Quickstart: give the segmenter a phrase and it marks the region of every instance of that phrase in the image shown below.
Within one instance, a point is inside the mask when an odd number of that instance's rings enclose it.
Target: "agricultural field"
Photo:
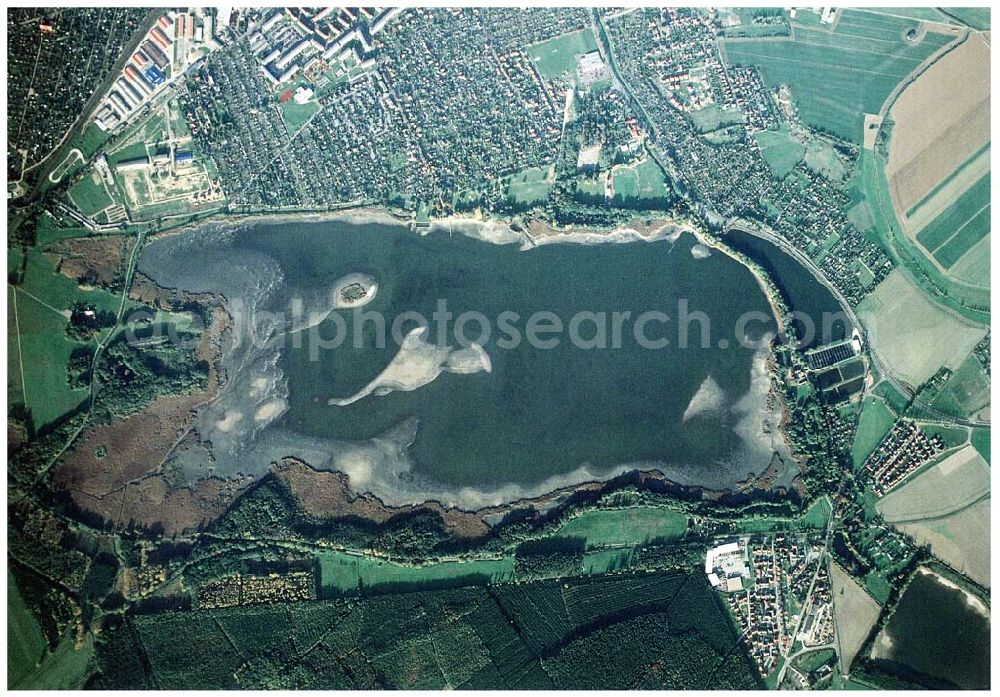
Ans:
[[[640,545],[656,539],[675,539],[683,536],[687,529],[687,517],[682,513],[665,508],[643,507],[621,509],[588,511],[571,519],[559,528],[555,534],[561,537],[583,537],[588,547],[602,547],[616,545]]]
[[[7,578],[7,605],[8,609],[7,626],[8,647],[7,660],[7,684],[9,688],[18,688],[20,682],[32,673],[48,649],[47,644],[38,623],[25,604],[20,594],[13,576],[8,567]]]
[[[830,568],[834,614],[837,630],[838,653],[840,658],[840,668],[843,673],[849,673],[854,660],[867,638],[879,616],[881,609],[872,597],[845,571],[837,563],[832,563]]]
[[[941,10],[950,18],[970,27],[975,29],[988,31],[991,27],[991,14],[989,8],[985,7],[950,7],[945,10]]]
[[[986,40],[980,35],[972,34],[961,44],[934,63],[903,90],[890,109],[889,115],[893,122],[889,145],[886,172],[897,213],[901,218],[971,158],[989,142],[990,50]]]
[[[575,75],[577,58],[581,55],[598,50],[596,40],[591,29],[587,28],[531,45],[527,49],[528,54],[538,70],[542,75],[550,79],[557,79],[565,77],[566,72]]]
[[[878,502],[877,509],[888,523],[901,523],[942,517],[967,507],[988,495],[990,487],[990,468],[971,445],[967,445],[895,488]]]
[[[933,555],[980,585],[990,588],[990,564],[991,554],[990,545],[983,542],[991,540],[990,513],[990,496],[946,516],[897,524],[898,530],[912,537],[918,545],[929,545]]]
[[[98,659],[101,671],[95,686],[103,688],[153,686],[163,689],[276,687],[306,689],[572,688],[584,683],[591,688],[749,688],[758,684],[736,637],[735,628],[701,574],[630,574],[606,579],[582,580],[564,585],[548,582],[385,595],[348,601],[324,601],[132,616],[102,634]],[[676,670],[658,671],[656,660],[669,662]]]
[[[20,398],[30,413],[35,429],[51,423],[81,403],[87,395],[87,389],[72,387],[67,380],[66,367],[74,351],[85,346],[84,342],[72,340],[66,333],[73,302],[81,302],[103,311],[116,313],[121,299],[102,289],[84,289],[74,281],[58,273],[47,256],[34,249],[28,251],[24,279],[8,293],[15,332],[9,336],[9,344],[19,357],[31,356],[32,360],[20,360],[18,366],[10,365],[22,377]]]
[[[884,400],[877,396],[867,395],[862,402],[862,410],[851,451],[852,463],[855,470],[859,469],[893,426],[896,420],[896,416],[886,405]]]
[[[936,218],[916,234],[916,239],[938,262],[944,269],[950,269],[967,252],[990,234],[990,194],[991,176],[987,174],[969,188]],[[979,286],[987,287],[990,279],[986,277],[974,279]]]
[[[985,373],[979,360],[971,354],[952,375],[931,403],[932,407],[945,413],[963,417],[973,416],[990,404],[990,379]]]
[[[777,179],[783,179],[803,159],[806,150],[804,146],[789,133],[786,126],[778,130],[756,132],[755,137],[761,153],[773,175]]]
[[[857,313],[866,330],[868,340],[895,375],[915,387],[929,379],[942,366],[956,371],[985,333],[986,328],[968,321],[934,303],[899,269],[894,269],[878,287],[857,306]]]
[[[858,145],[862,143],[864,114],[878,112],[895,87],[924,60],[952,40],[952,35],[928,32],[912,43],[903,37],[908,29],[918,28],[919,23],[909,19],[866,13],[855,10],[843,10],[835,30],[797,26],[790,39],[723,40],[724,52],[730,65],[755,66],[760,70],[765,83],[772,89],[784,84],[789,86],[800,118],[808,125]]]
[[[853,216],[856,223],[866,223],[860,228],[887,251],[895,266],[901,267],[914,283],[937,302],[978,323],[987,323],[990,304],[990,295],[987,289],[964,282],[942,271],[936,261],[930,258],[897,219],[889,191],[888,181],[885,175],[885,159],[875,151],[863,150],[856,164],[853,176],[849,182],[848,194],[867,208],[866,216]]]

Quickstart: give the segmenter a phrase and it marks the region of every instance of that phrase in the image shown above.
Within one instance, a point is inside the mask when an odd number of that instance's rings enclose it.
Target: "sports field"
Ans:
[[[575,71],[577,57],[597,50],[597,44],[591,28],[581,30],[569,33],[529,46],[527,52],[541,74],[550,79],[557,79],[567,72],[571,73]]]
[[[661,171],[657,165],[652,159],[648,157],[635,165],[616,167],[613,171],[613,186],[616,202],[623,205],[648,202],[663,201],[670,198],[670,193]]]
[[[899,17],[844,10],[834,32],[830,33],[828,29],[796,27],[793,40],[723,40],[723,46],[730,65],[757,66],[769,88],[787,83],[803,122],[861,146],[862,141],[864,114],[879,112],[883,103],[898,83],[931,54],[946,44],[952,37],[928,32],[919,42],[911,43],[903,38],[907,30],[919,26],[914,20]]]
[[[894,374],[915,388],[929,379],[942,365],[956,371],[985,333],[986,328],[968,321],[932,302],[898,267],[867,297],[857,306],[857,313],[866,330],[866,337]]]
[[[802,160],[805,153],[805,147],[789,134],[787,127],[783,127],[778,130],[761,131],[755,134],[755,138],[762,154],[773,176],[777,179],[783,179]]]

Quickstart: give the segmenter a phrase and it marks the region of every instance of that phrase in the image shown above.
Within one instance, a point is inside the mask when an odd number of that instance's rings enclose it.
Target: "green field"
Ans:
[[[847,168],[834,147],[824,140],[820,139],[813,139],[807,144],[804,160],[806,166],[814,172],[833,182],[842,182],[847,174]]]
[[[913,388],[920,386],[943,366],[955,371],[985,334],[985,328],[962,318],[932,302],[899,268],[893,270],[879,286],[857,306],[857,314],[866,330],[869,341],[892,373]]]
[[[817,669],[836,656],[834,649],[819,649],[805,654],[796,661],[796,665],[806,672],[810,672]]]
[[[314,101],[310,101],[303,104],[297,104],[294,99],[290,99],[286,102],[280,104],[282,117],[285,123],[286,128],[290,136],[294,136],[302,127],[320,108],[318,103]]]
[[[888,407],[898,415],[901,415],[908,405],[909,400],[888,381],[880,381],[873,389],[874,394],[880,396]]]
[[[916,22],[903,18],[844,10],[833,34],[828,29],[796,27],[794,40],[744,40],[723,42],[729,65],[758,66],[766,84],[771,88],[787,84],[803,121],[814,127],[860,145],[862,141],[864,113],[877,113],[896,85],[929,55],[947,43],[951,37],[929,33],[915,46],[902,38],[906,30],[916,26]]]
[[[991,15],[989,7],[950,7],[942,10],[945,14],[954,19],[975,29],[982,30],[990,30],[991,26]]]
[[[865,587],[879,605],[885,605],[891,592],[892,588],[885,578],[876,571],[872,570],[865,576]]]
[[[796,529],[821,529],[826,526],[832,512],[830,502],[825,496],[814,501],[806,511],[799,518],[763,517],[749,517],[740,519],[734,522],[740,533],[761,533],[779,530]]]
[[[320,572],[320,584],[324,591],[351,593],[359,590],[382,587],[410,586],[415,589],[456,585],[472,585],[484,582],[496,582],[512,579],[514,571],[514,557],[510,556],[495,560],[448,561],[419,566],[398,564],[379,559],[332,551],[319,554]]]
[[[630,568],[635,551],[633,547],[620,548],[600,549],[588,551],[581,560],[580,572],[589,575],[605,574]]]
[[[8,569],[7,576],[8,613],[7,624],[7,654],[8,688],[18,687],[18,683],[35,670],[36,666],[47,651],[47,645],[38,622],[25,605],[11,573]]]
[[[974,355],[970,355],[948,380],[944,387],[932,401],[930,406],[943,412],[961,417],[967,417],[973,415],[990,403],[990,380],[983,370],[979,361]]]
[[[857,470],[863,465],[867,458],[875,449],[892,427],[896,420],[895,416],[886,405],[884,400],[875,396],[866,396],[863,401],[862,412],[860,417],[851,452],[853,467]]]
[[[67,383],[66,366],[72,352],[85,345],[67,338],[68,313],[74,302],[79,301],[116,314],[120,302],[119,298],[101,289],[84,290],[72,280],[57,272],[50,261],[41,253],[33,249],[28,252],[24,280],[16,288],[13,309],[16,313],[16,324],[20,334],[8,338],[15,351],[19,340],[21,355],[32,357],[20,366],[10,366],[24,374],[24,396],[36,428],[51,423],[83,401],[87,393],[85,389],[71,389]]]
[[[113,200],[108,194],[100,175],[95,171],[84,177],[69,190],[69,197],[81,212],[90,217],[114,204]]]
[[[558,79],[566,72],[575,73],[577,57],[597,50],[597,43],[590,27],[541,42],[528,47],[527,51],[539,72],[544,76],[550,79]]]
[[[521,207],[526,208],[545,202],[554,184],[554,180],[550,179],[548,168],[534,167],[509,177],[507,185],[507,196],[512,202]]]
[[[946,268],[950,268],[970,249],[990,232],[990,192],[991,178],[988,173],[966,191],[944,211],[917,234],[917,240]],[[988,285],[988,279],[984,279],[984,285]]]
[[[78,650],[75,646],[75,640],[71,632],[67,632],[61,639],[55,649],[44,657],[41,664],[34,672],[24,677],[16,687],[20,690],[81,690],[90,673],[90,665],[95,653],[93,637],[88,633],[83,644]]]
[[[46,212],[39,216],[36,222],[36,247],[43,249],[56,240],[87,236],[91,234],[89,230],[81,226],[71,225],[64,227],[55,220],[50,213]],[[70,223],[73,221],[65,221]]]
[[[939,436],[942,440],[946,448],[950,448],[957,447],[966,443],[969,439],[969,432],[967,428],[962,426],[951,426],[938,423],[925,423],[920,425],[921,430],[929,437]]]
[[[777,130],[761,131],[755,134],[756,141],[765,160],[774,177],[779,180],[784,178],[802,160],[805,153],[805,147],[790,135],[787,128],[783,126]]]
[[[646,158],[637,164],[626,167],[616,167],[613,171],[614,202],[624,206],[650,204],[656,202],[664,202],[670,199],[670,191],[661,171],[655,161],[650,158]]]
[[[991,460],[990,455],[991,433],[989,428],[976,428],[971,431],[970,441],[973,447],[977,450],[988,464]]]
[[[695,128],[701,133],[708,133],[728,126],[742,124],[745,120],[743,113],[738,109],[724,110],[715,103],[690,113],[689,115]]]
[[[578,178],[574,195],[575,199],[585,203],[599,204],[603,204],[605,200],[605,182],[603,176],[595,181],[590,179]]]
[[[79,149],[88,160],[95,156],[108,139],[108,134],[103,131],[91,121],[87,124],[82,133],[71,141],[66,151],[73,148]]]
[[[588,547],[601,547],[617,545],[640,545],[658,538],[675,539],[683,536],[687,529],[687,516],[671,509],[651,507],[638,507],[634,508],[588,511],[568,521],[557,530],[555,534],[561,537],[584,537]]]

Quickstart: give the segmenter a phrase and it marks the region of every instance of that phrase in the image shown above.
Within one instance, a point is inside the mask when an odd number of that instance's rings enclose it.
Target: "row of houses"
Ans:
[[[131,115],[139,112],[185,70],[194,56],[202,57],[204,47],[212,51],[221,45],[216,34],[216,17],[210,10],[195,9],[183,12],[171,11],[164,13],[148,31],[95,112],[94,123],[105,132],[113,131],[128,121]]]

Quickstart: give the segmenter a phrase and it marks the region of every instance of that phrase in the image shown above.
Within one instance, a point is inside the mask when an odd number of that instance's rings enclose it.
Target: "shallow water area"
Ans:
[[[629,233],[562,235],[556,243],[532,244],[517,234],[466,224],[459,232],[442,227],[420,236],[399,225],[326,221],[302,223],[264,223],[155,238],[144,252],[139,269],[165,287],[222,294],[234,319],[234,334],[224,356],[228,380],[218,399],[198,414],[198,433],[212,444],[217,474],[264,473],[273,460],[295,455],[317,468],[346,471],[353,489],[366,490],[393,504],[435,499],[467,508],[502,503],[634,469],[658,469],[676,483],[725,489],[766,468],[775,451],[784,452],[776,414],[768,410],[767,336],[775,330],[768,303],[751,271],[727,255],[703,248],[692,234],[675,231],[648,240]],[[347,279],[364,278],[373,290],[359,308],[337,307],[335,292]],[[444,302],[450,317],[443,328],[434,318]],[[543,317],[534,327],[549,327],[529,342],[531,319]],[[429,322],[428,331],[416,332],[418,314]]]

